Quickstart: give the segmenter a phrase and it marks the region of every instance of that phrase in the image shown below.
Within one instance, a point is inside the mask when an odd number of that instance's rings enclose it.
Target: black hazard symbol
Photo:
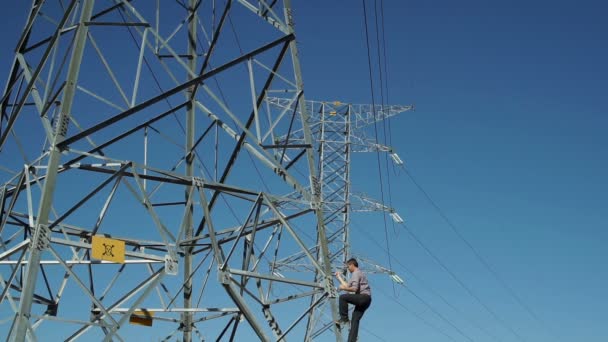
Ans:
[[[113,248],[116,247],[112,244],[110,244],[102,243],[104,247],[104,251],[102,255],[103,256],[115,257],[115,255],[113,253]]]

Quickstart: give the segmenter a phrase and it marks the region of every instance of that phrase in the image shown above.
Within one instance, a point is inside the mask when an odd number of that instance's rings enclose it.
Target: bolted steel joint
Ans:
[[[34,241],[33,242],[34,247],[38,250],[41,251],[48,248],[50,243],[50,231],[46,225],[38,225],[35,230],[38,230],[38,234],[34,236],[36,236]]]

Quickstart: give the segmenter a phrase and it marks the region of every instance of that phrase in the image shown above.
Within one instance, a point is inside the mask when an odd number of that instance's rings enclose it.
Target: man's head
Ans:
[[[352,258],[348,260],[346,264],[347,264],[348,271],[352,273],[353,272],[358,268],[358,263],[356,259],[354,258]]]

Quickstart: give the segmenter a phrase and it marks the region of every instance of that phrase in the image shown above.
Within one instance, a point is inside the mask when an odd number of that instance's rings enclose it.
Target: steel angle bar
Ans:
[[[158,102],[187,89],[209,78],[246,60],[251,57],[266,51],[276,46],[294,40],[293,34],[289,34],[237,58],[183,83],[161,94],[151,98],[114,116],[79,133],[67,138],[57,145],[59,149],[63,149],[77,141],[109,126],[114,123],[122,120]]]
[[[237,318],[237,315],[233,315],[217,337],[216,341],[221,341],[221,340],[228,330],[233,323],[237,321],[236,316]]]
[[[150,27],[150,23],[134,22],[108,22],[94,21],[90,21],[88,22],[84,22],[83,24],[87,26],[118,26],[122,27],[127,26],[133,26]]]
[[[218,266],[224,264],[224,256],[223,251],[218,243],[214,227],[211,218],[211,214],[209,206],[204,191],[203,184],[200,183],[195,185],[198,191],[201,205],[203,208],[205,220],[209,233],[209,236],[214,254],[214,258]]]
[[[93,15],[92,14],[91,20],[95,20],[113,11],[115,11],[120,9],[124,6],[123,5],[122,3],[116,3],[116,4],[109,7],[98,12]],[[133,1],[131,0],[130,0],[128,1]]]
[[[256,59],[253,59],[254,64],[255,63],[264,69],[272,73],[281,80],[294,88],[296,88],[296,84],[294,83],[290,80],[273,70],[261,62]],[[287,90],[295,92],[298,92],[295,90],[286,89],[284,90],[280,90],[281,93],[285,93]],[[268,92],[273,92],[270,90],[268,90]],[[274,90],[277,91],[279,90]]]
[[[259,213],[260,204],[262,199],[262,195],[260,194],[253,205],[248,214],[246,219],[242,222],[245,222],[238,231],[237,237],[236,237],[234,242],[226,258],[219,268],[223,270],[227,268],[229,260],[237,246],[239,239],[243,236],[243,232],[255,210]],[[253,224],[252,233],[255,234],[257,222],[256,220]],[[256,218],[257,220],[257,215]]]
[[[40,201],[39,212],[32,240],[35,246],[28,257],[30,262],[27,267],[22,299],[20,303],[19,313],[15,321],[16,325],[11,337],[20,340],[24,339],[29,325],[29,315],[31,314],[32,298],[35,289],[38,272],[38,264],[40,260],[42,251],[48,246],[48,239],[46,225],[47,225],[56,183],[57,170],[61,156],[55,145],[64,138],[67,131],[72,108],[75,88],[78,78],[83,55],[87,27],[78,25],[74,38],[74,45],[67,74],[67,85],[63,95],[58,124],[52,140],[48,164],[47,178],[44,185]],[[34,74],[33,81],[28,84],[28,89],[32,89],[53,45],[55,43],[49,45],[39,66]],[[90,0],[84,4],[80,17],[80,22],[85,21],[90,17],[94,1]],[[76,1],[74,0],[70,3],[70,10],[65,13],[59,26],[63,26]],[[56,30],[54,37],[55,42],[59,37]],[[0,140],[0,148],[4,142]],[[20,104],[24,102],[25,97]]]
[[[153,277],[146,286],[146,287],[142,294],[135,301],[125,314],[119,321],[114,329],[111,330],[110,334],[107,334],[104,340],[104,342],[110,341],[112,336],[116,334],[118,329],[123,325],[124,325],[136,309],[138,307],[154,288],[159,281],[163,278],[164,274],[164,267],[161,267],[157,273]]]
[[[245,0],[236,0],[240,3],[246,8],[250,10],[254,13],[262,18],[269,23],[274,27],[287,34],[289,31],[285,24],[281,20],[274,12],[270,13],[274,15],[271,18],[267,15],[262,15],[262,13],[268,12],[268,10],[264,11],[260,11],[256,6],[252,5],[249,1]],[[267,5],[266,8],[271,9]]]
[[[112,176],[105,180],[93,190],[90,192],[82,199],[69,209],[62,215],[52,223],[48,227],[48,229],[52,229],[60,223],[75,211],[79,208],[113,180],[117,178],[120,179],[121,175],[126,169],[130,167],[130,163],[125,163],[127,164],[122,165],[120,169],[115,172]]]
[[[1,210],[3,215],[2,220],[0,224],[0,232],[1,234],[8,220],[9,216],[13,209],[17,201],[18,197],[21,192],[17,191],[13,192],[5,189],[3,192],[3,205],[5,204],[6,196],[12,193],[12,197],[8,207],[6,210]],[[21,189],[26,178],[25,172],[21,170],[17,184],[13,189]]]
[[[201,66],[200,70],[199,75],[203,74],[209,64],[210,58],[214,51],[221,32],[226,19],[230,10],[232,4],[232,0],[227,1],[217,27],[215,30],[210,44],[205,55],[205,58]],[[194,86],[190,95],[190,100],[194,99],[198,90],[200,83],[194,84]],[[195,27],[191,32],[196,30]],[[200,3],[196,6],[200,5]]]
[[[269,305],[281,303],[290,301],[306,297],[308,297],[312,296],[316,294],[322,294],[325,292],[318,289],[316,290],[310,291],[299,293],[301,294],[291,295],[286,297],[280,298],[275,299],[267,302]]]
[[[240,142],[243,139],[242,145],[255,157],[283,178],[285,182],[294,187],[306,197],[309,197],[307,189],[302,185],[283,167],[268,153],[263,149],[258,149],[251,144],[244,141],[244,137],[248,136],[255,141],[257,140],[256,136],[249,129],[251,124],[248,119],[247,125],[243,125],[236,115],[224,104],[219,99],[216,94],[214,94],[210,88],[203,84],[203,89],[213,98],[224,111],[239,127],[243,132],[243,134],[238,134],[231,129],[226,125],[222,123],[220,126],[230,135],[236,140]],[[217,120],[220,120],[215,114],[199,102],[197,100],[197,105],[208,115]],[[256,145],[260,143],[259,140]]]
[[[41,316],[41,315],[32,314],[31,317],[38,320],[34,325],[34,329],[44,321],[58,321],[56,322],[75,324],[96,327],[106,327],[108,328],[112,326],[103,322],[94,322],[78,320],[62,318],[57,317],[50,315],[45,315]]]
[[[98,46],[96,41],[93,37],[89,31],[87,37],[97,54],[110,78],[127,106],[129,105],[129,101],[125,93],[117,79],[109,64],[106,59],[101,50]],[[120,111],[125,110],[123,109],[119,109]]]
[[[124,263],[120,263],[112,261],[102,260],[65,260],[65,263],[70,266],[75,265],[109,265],[132,264],[163,264],[164,261],[148,259],[142,259],[140,260],[125,260]],[[9,261],[0,261],[0,265],[25,265],[29,262],[25,261],[7,260]],[[60,265],[61,263],[57,261],[49,260],[41,260],[39,264],[42,265]]]
[[[299,285],[316,288],[322,288],[326,287],[321,283],[318,283],[280,277],[263,274],[236,269],[228,268],[227,272],[231,274],[240,275],[260,279],[271,280],[269,281],[278,282]]]
[[[208,111],[207,115],[213,118],[214,122],[217,122],[219,127],[220,127],[235,139],[237,142],[228,160],[228,162],[220,178],[219,183],[224,183],[232,170],[233,167],[242,147],[245,146],[250,152],[253,148],[246,143],[244,134],[239,135],[217,117]],[[286,43],[290,40],[286,40],[281,49],[273,67],[274,72],[270,73],[263,87],[259,98],[256,103],[258,107],[261,105],[265,95],[265,91],[268,89],[274,78],[275,73],[280,66],[287,51],[289,44]],[[215,192],[212,196],[209,203],[212,209],[220,193]],[[250,127],[253,122],[254,113],[252,111],[245,125],[246,127]],[[204,217],[197,230],[195,235],[199,235],[204,223]],[[197,101],[197,106],[201,109],[205,107]]]
[[[260,324],[244,299],[233,286],[228,280],[228,283],[223,283],[223,285],[228,294],[232,299],[248,322],[251,327],[254,331],[260,340],[265,342],[270,340],[262,328]]]
[[[95,296],[72,270],[72,268],[68,265],[65,262],[59,254],[55,250],[52,246],[49,246],[48,250],[55,258],[63,266],[67,273],[69,273],[74,282],[82,289],[83,293],[89,297],[92,301],[109,319],[114,325],[118,324],[109,314],[109,313],[102,303]]]
[[[258,205],[256,210],[251,234],[247,240],[248,240],[247,248],[245,252],[245,256],[243,262],[243,269],[248,270],[251,263],[251,258],[253,257],[254,253],[253,249],[254,247],[256,234],[258,226],[261,208],[261,197],[260,200],[260,205]],[[246,284],[245,278],[243,276],[242,281],[242,286],[245,286]]]
[[[274,237],[277,233],[279,229],[278,225],[275,225],[275,227],[269,237],[268,237],[266,242],[263,248],[260,250],[259,255],[252,268],[253,271],[257,271],[259,263],[264,256],[270,245],[270,244],[274,238]]]
[[[173,37],[177,34],[184,25],[187,22],[191,22],[197,10],[200,6],[202,2],[198,0],[198,3],[192,8],[186,8],[185,4],[180,3],[184,9],[188,10],[188,16],[180,21],[180,22],[173,31],[165,40],[168,44],[169,43]],[[160,11],[160,4],[158,1],[157,6],[157,10]],[[157,32],[158,30],[158,22],[156,26],[157,28]],[[159,20],[158,16],[156,20]]]
[[[33,89],[35,85],[35,81],[38,77],[47,61],[53,47],[59,38],[60,29],[67,21],[69,15],[78,1],[76,0],[72,0],[67,7],[65,12],[55,32],[51,38],[50,43],[43,54],[41,59],[32,76],[32,81],[28,82],[22,98],[19,102],[15,111],[15,114],[10,116],[6,124],[5,130],[0,137],[0,150],[1,150],[14,124],[24,105],[26,100]],[[24,32],[22,39],[18,47],[21,48],[24,41],[23,38],[29,35]],[[27,65],[22,65],[22,69],[28,69]]]
[[[16,245],[2,253],[0,253],[0,261],[8,258],[12,255],[24,249],[29,247],[30,239],[28,238]]]
[[[12,283],[16,276],[17,272],[20,268],[19,267],[15,267],[12,271],[7,281],[6,282],[2,281],[0,281],[0,283],[4,283],[4,289],[0,295],[0,304],[2,304],[6,295],[11,287]],[[26,251],[23,247],[19,248],[24,250],[21,253],[21,254],[16,262],[21,264],[21,262],[25,256]],[[4,257],[0,256],[0,260],[4,259],[2,258]]]
[[[95,99],[99,101],[122,112],[123,110],[124,112],[125,108],[121,107],[109,100],[78,84],[77,89],[78,90],[85,94],[90,96]]]
[[[45,38],[38,41],[26,47],[24,47],[19,51],[24,54],[25,54],[29,53],[34,50],[52,41],[54,36],[50,36],[50,37]],[[76,30],[79,26],[72,23],[69,23],[69,25],[59,29],[59,35],[60,37],[68,33]],[[75,15],[77,10],[77,5],[75,9],[73,12]],[[55,26],[59,27],[59,25]]]
[[[142,39],[142,43],[140,46],[140,50],[134,83],[131,101],[130,100],[130,105],[132,108],[135,104],[136,99],[139,86],[140,77],[141,73],[142,61],[143,60],[146,43],[147,33],[149,32],[148,28],[150,24],[146,24],[143,35]]]
[[[322,327],[311,335],[311,340],[313,340],[315,339],[322,334],[333,327],[335,327],[336,326],[334,322],[329,322],[331,323],[327,323]]]
[[[243,283],[239,283],[239,281],[229,276],[229,280],[241,290],[241,295],[246,294],[247,294],[255,301],[262,306],[266,305],[265,304],[262,300],[263,299],[259,298],[242,284]]]
[[[226,308],[220,307],[186,308],[153,308],[148,307],[139,309],[144,309],[149,312],[169,313],[178,312],[208,313],[213,312],[238,313],[239,309],[235,307]],[[117,307],[110,310],[111,313],[127,313],[132,308],[121,308]]]
[[[211,271],[216,260],[212,258],[209,263],[209,265],[205,273],[205,274],[200,291],[199,297],[197,301],[197,305],[195,306],[199,307],[201,304],[202,299],[206,289],[210,277]],[[206,258],[212,253],[210,252],[209,251],[205,257]]]
[[[141,195],[139,198],[137,193],[128,182],[123,182],[127,187],[138,200],[143,204],[153,220],[157,228],[160,235],[168,249],[175,245],[177,239],[173,235],[166,227],[162,222],[159,217],[156,213],[148,196],[146,192],[143,188],[143,185],[140,178],[134,169],[132,173]],[[169,239],[171,239],[172,244],[170,244]]]
[[[46,113],[42,104],[42,100],[36,87],[34,87],[31,92],[32,96],[33,97],[39,111],[42,122],[43,127],[47,135],[47,139],[50,141],[52,137],[52,128],[50,123],[48,119],[43,115]],[[23,76],[25,80],[29,83],[34,82],[33,76],[28,68],[26,67],[22,69],[23,71]],[[16,56],[16,59],[22,66],[27,64],[22,54],[18,53]],[[16,110],[15,106],[11,114]]]
[[[190,187],[187,190],[187,200],[184,206],[184,212],[182,218],[182,223],[179,228],[176,240],[176,245],[181,247],[188,246],[183,244],[182,235],[186,232],[188,222],[187,217],[190,212],[192,204],[193,206],[194,191],[194,187]],[[153,207],[158,205],[152,205]],[[192,239],[192,237],[189,238]]]
[[[108,306],[108,310],[104,312],[100,309],[101,314],[95,318],[97,320],[101,320],[108,316],[115,322],[115,320],[107,313],[118,307],[134,296],[136,294],[144,287],[152,282],[156,283],[155,282],[160,279],[159,276],[162,277],[164,271],[164,267],[161,267],[156,273],[143,280],[142,282],[132,289],[122,297],[117,300],[114,304]],[[79,329],[64,341],[72,341],[76,339],[91,328],[91,326],[87,326]],[[147,290],[155,286],[151,286],[146,289]],[[101,298],[103,300],[103,294]]]
[[[161,340],[161,342],[169,341],[171,338],[179,332],[179,329],[177,329],[171,332],[171,333]]]
[[[201,260],[190,274],[184,275],[187,276],[186,280],[191,280],[193,276],[197,273],[199,269],[203,264],[206,260],[210,254],[211,253],[207,253]],[[171,299],[167,306],[166,305],[167,309],[171,307],[183,289],[184,289],[185,285],[182,284],[182,285],[178,291]],[[169,298],[169,293],[165,288],[165,291]]]
[[[23,172],[25,176],[26,193],[27,205],[28,215],[28,219],[29,227],[30,229],[34,227],[34,210],[32,201],[32,197],[29,174],[30,174],[29,168],[26,165]]]
[[[175,60],[183,69],[193,77],[196,76],[194,72],[190,70],[189,66],[185,63],[181,57],[186,57],[177,54],[169,44],[167,40],[163,39],[159,32],[157,32],[151,24],[147,27],[156,40],[162,44],[162,48],[166,49]],[[134,15],[136,19],[143,23],[147,23],[144,17],[138,12],[136,8],[129,3],[131,1],[121,0],[115,0],[120,1],[123,6],[119,10],[129,9],[124,13],[127,15]],[[148,44],[153,52],[155,51],[154,47],[149,42]],[[136,31],[141,34],[140,30]],[[139,29],[139,26],[134,28]]]
[[[285,331],[277,340],[277,342],[285,339],[286,335],[305,317],[317,306],[323,301],[328,294],[326,293],[325,293],[317,299],[314,303],[299,316]]]
[[[165,301],[162,295],[161,289],[162,289],[167,297],[168,298],[170,297],[170,293],[166,285],[162,282],[160,282],[160,286],[156,286],[156,292],[161,306],[165,308],[169,307],[165,303]],[[147,269],[149,274],[151,275],[155,272],[151,264],[149,264],[145,266]]]
[[[256,104],[256,96],[254,76],[251,59],[247,59],[247,65],[249,80],[249,84],[252,104],[253,108],[254,116],[255,127],[257,140],[261,143],[264,142],[261,140],[260,125],[258,106]]]
[[[91,244],[79,241],[68,240],[51,237],[50,240],[53,244],[71,246],[88,249],[92,249]],[[155,261],[164,263],[164,257],[155,255],[138,252],[130,251],[125,251],[125,256],[127,256],[145,260],[149,260],[151,262]],[[63,263],[67,263],[67,261],[63,261]]]
[[[258,231],[263,230],[281,223],[280,219],[274,219],[257,225],[256,230]],[[215,233],[216,237],[228,234],[232,234],[238,230],[238,227],[234,227],[226,230],[219,231]],[[284,218],[288,220],[298,217],[311,212],[313,210],[307,209],[307,210],[293,214]],[[218,244],[222,245],[235,239],[237,236],[229,236],[218,240]],[[203,239],[209,238],[209,233],[204,235],[199,235],[191,240],[189,241],[197,241]],[[252,226],[250,230],[245,230],[244,235],[250,234],[254,231]],[[206,250],[209,248],[205,248],[197,251],[197,253],[204,250]]]

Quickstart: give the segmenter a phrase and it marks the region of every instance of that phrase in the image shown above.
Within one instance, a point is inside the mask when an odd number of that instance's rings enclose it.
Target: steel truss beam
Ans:
[[[155,337],[159,330],[168,339],[179,334],[184,342],[196,339],[244,339],[254,334],[262,340],[281,339],[305,334],[307,318],[329,301],[336,318],[335,297],[314,146],[304,95],[290,1],[158,1],[154,2],[73,0],[67,2],[34,0],[0,102],[0,312],[15,316],[10,329],[2,337],[13,340],[36,340],[39,335],[65,340],[126,340],[151,334],[147,328],[129,324],[143,310],[154,314]],[[278,90],[291,95],[301,110],[280,110],[264,107],[268,93]],[[301,252],[301,257],[315,272],[276,270],[276,261]],[[102,251],[106,258],[119,254],[118,260],[98,259],[95,239],[102,237],[113,243]],[[274,139],[300,131],[300,138],[277,143]],[[342,339],[340,330],[333,330],[336,340]],[[113,249],[124,243],[124,253]],[[286,195],[295,190],[298,200]]]
[[[329,249],[326,254],[333,269],[344,269],[345,262],[351,256],[350,239],[350,221],[352,211],[384,211],[401,219],[391,208],[365,197],[352,194],[350,181],[351,169],[350,165],[352,152],[389,152],[395,162],[400,161],[391,148],[380,144],[376,141],[365,137],[365,127],[407,111],[414,110],[412,106],[357,105],[335,101],[307,101],[299,105],[291,98],[266,97],[267,105],[285,112],[293,110],[309,111],[308,123],[314,137],[313,149],[319,151],[317,162],[319,189],[322,205],[323,221],[327,230],[327,236],[307,252],[319,254],[325,248]],[[313,339],[335,326],[327,323],[325,308],[321,306],[312,311],[308,317],[305,340]],[[296,265],[302,270],[315,271],[304,259],[305,253],[299,252],[277,262],[277,269],[292,268]],[[277,144],[285,143],[296,144],[303,142],[306,134],[303,130],[296,130],[276,139]],[[311,296],[311,305],[322,295]],[[293,193],[293,198],[299,198],[298,193]]]

